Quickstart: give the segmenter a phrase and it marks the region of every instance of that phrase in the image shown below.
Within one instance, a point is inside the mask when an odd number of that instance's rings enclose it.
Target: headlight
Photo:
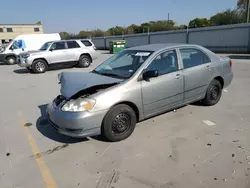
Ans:
[[[63,110],[61,111],[66,111],[75,112],[86,111],[92,109],[94,106],[96,101],[94,99],[84,98],[79,98],[75,100],[73,100],[73,99],[69,101],[65,104],[63,106],[61,109]]]
[[[22,57],[23,58],[25,59],[29,57],[31,55],[29,54],[23,54]]]

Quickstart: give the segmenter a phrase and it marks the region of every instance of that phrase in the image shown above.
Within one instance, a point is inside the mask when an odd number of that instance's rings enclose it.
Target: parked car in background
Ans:
[[[38,51],[29,52],[20,54],[18,60],[18,65],[22,67],[26,67],[27,69],[36,73],[44,73],[49,67],[53,67],[57,66],[61,67],[66,65],[82,67],[89,67],[93,60],[97,58],[97,53],[91,42],[91,46],[85,46],[86,40],[72,40],[63,40],[59,41],[53,41],[45,43]]]
[[[57,40],[61,40],[59,33],[56,33],[52,34],[36,34],[20,35],[18,36],[7,45],[9,46],[2,48],[2,50],[0,52],[0,62],[4,62],[8,64],[9,65],[16,64],[17,60],[17,56],[22,52],[32,51],[34,50],[38,50],[45,42]]]
[[[59,132],[66,135],[74,137],[83,137],[101,134],[111,141],[119,141],[125,139],[131,135],[137,122],[156,115],[182,106],[197,101],[202,101],[203,104],[210,106],[218,103],[222,94],[222,89],[230,85],[233,78],[232,67],[232,61],[227,57],[219,57],[212,52],[205,48],[197,45],[177,44],[154,44],[152,45],[141,46],[126,49],[110,58],[91,72],[64,72],[59,74],[59,78],[61,86],[61,95],[55,98],[52,103],[48,105],[47,112],[49,121],[54,128]]]

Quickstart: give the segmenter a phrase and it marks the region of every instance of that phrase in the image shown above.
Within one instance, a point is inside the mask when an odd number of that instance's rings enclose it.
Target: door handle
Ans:
[[[178,73],[175,77],[175,79],[180,79],[181,77],[180,73],[179,75]]]
[[[209,70],[210,72],[211,68],[208,64],[208,66],[206,66],[206,70]]]

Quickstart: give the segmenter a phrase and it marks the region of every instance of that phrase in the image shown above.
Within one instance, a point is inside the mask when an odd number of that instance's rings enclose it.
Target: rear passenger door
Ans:
[[[207,88],[208,84],[212,81],[213,72],[210,59],[204,52],[199,49],[193,48],[181,48],[183,49],[179,49],[182,59],[183,64],[184,86],[184,102],[187,103],[195,101],[203,98],[205,95]]]
[[[80,55],[78,52],[77,54],[79,47],[80,49],[80,45],[75,41],[69,41],[65,42],[67,43],[67,50],[69,55],[68,59],[69,57],[69,61],[78,61],[80,56]]]

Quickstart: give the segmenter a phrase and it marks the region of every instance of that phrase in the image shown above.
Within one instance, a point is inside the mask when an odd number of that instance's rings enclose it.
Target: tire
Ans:
[[[102,135],[108,140],[112,142],[115,142],[123,140],[129,137],[133,132],[135,128],[137,118],[135,113],[133,109],[127,105],[123,104],[114,107],[107,113],[103,121],[102,128]]]
[[[10,56],[6,58],[6,62],[9,66],[10,65],[16,64],[16,57],[14,56]]]
[[[32,69],[34,73],[42,73],[46,72],[48,68],[47,63],[47,62],[41,59],[37,59],[39,60],[35,60],[32,64]]]
[[[86,68],[90,66],[91,62],[91,58],[87,55],[82,55],[79,59],[78,66],[82,68]]]
[[[204,99],[202,101],[203,105],[208,106],[212,106],[218,103],[221,97],[222,93],[222,87],[221,83],[217,80],[213,80],[209,85],[207,89],[206,95]]]

